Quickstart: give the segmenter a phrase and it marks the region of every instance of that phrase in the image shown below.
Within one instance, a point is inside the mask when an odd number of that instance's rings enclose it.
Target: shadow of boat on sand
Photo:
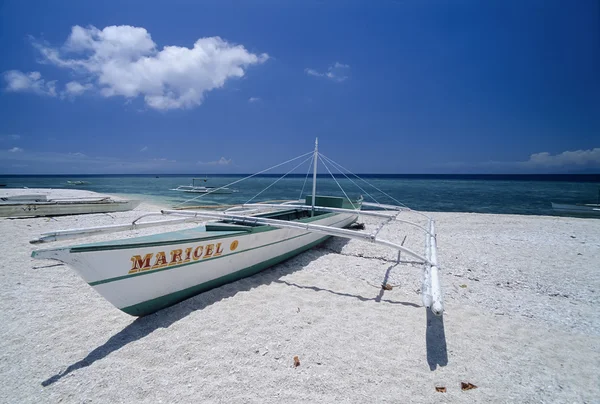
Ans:
[[[158,329],[166,328],[186,317],[193,312],[200,310],[220,301],[234,296],[240,292],[248,291],[262,285],[266,285],[277,281],[282,277],[303,269],[310,262],[330,253],[329,251],[322,251],[318,248],[312,248],[312,255],[307,252],[252,276],[215,288],[183,301],[175,305],[146,316],[137,318],[122,330],[108,339],[105,343],[92,351],[84,358],[77,362],[68,366],[65,370],[58,373],[40,383],[45,387],[53,384],[74,371],[87,367],[129,344],[145,337]],[[303,263],[298,265],[294,263],[299,257],[304,258]],[[327,240],[324,244],[331,242]]]
[[[380,290],[378,295],[374,297],[368,297],[340,292],[313,286],[304,286],[279,279],[302,269],[309,263],[334,251],[340,252],[348,240],[330,240],[324,243],[327,248],[321,249],[317,247],[299,256],[304,258],[303,264],[296,265],[298,257],[293,258],[272,268],[268,269],[250,277],[213,289],[147,316],[137,318],[122,330],[108,339],[105,343],[93,350],[84,358],[77,362],[70,365],[64,370],[52,376],[41,383],[45,387],[51,385],[73,372],[87,367],[129,344],[145,337],[158,329],[167,328],[195,311],[200,310],[220,301],[233,296],[240,292],[248,291],[262,285],[273,283],[282,283],[293,287],[331,293],[342,297],[353,298],[363,301],[373,301],[391,304],[398,304],[418,308],[422,307],[410,302],[394,301],[382,298],[384,291]],[[428,310],[427,343],[427,359],[433,371],[432,361],[444,367],[447,363],[445,336],[443,330],[443,319],[437,317]],[[391,265],[384,278],[384,283],[392,267]],[[443,350],[434,345],[443,343]]]

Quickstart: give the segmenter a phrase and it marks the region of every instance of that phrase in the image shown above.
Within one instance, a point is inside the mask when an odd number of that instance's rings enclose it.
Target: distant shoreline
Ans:
[[[585,182],[600,183],[600,173],[596,174],[355,174],[362,178],[401,179],[432,180],[480,180],[503,181],[533,181],[556,182]],[[166,177],[170,178],[181,177],[189,178],[194,177],[222,178],[233,177],[238,178],[253,175],[244,173],[238,174],[199,174],[194,174],[0,174],[0,178],[99,178],[136,177],[140,178],[151,177]],[[276,178],[283,175],[281,172],[276,174],[264,174],[254,175],[254,177],[261,178]],[[287,177],[292,178],[305,178],[307,174],[288,174]],[[332,175],[323,173],[316,176],[319,178],[328,178]],[[333,174],[337,178],[346,178],[341,174]],[[349,178],[355,178],[351,174]]]

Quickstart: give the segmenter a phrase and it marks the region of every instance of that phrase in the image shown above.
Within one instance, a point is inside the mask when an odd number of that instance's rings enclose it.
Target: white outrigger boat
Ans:
[[[364,202],[362,197],[352,200],[344,193],[345,197],[316,196],[316,171],[318,159],[336,164],[318,152],[317,141],[315,150],[286,162],[308,156],[314,159],[312,193],[303,200],[296,200],[279,203],[248,203],[223,210],[164,210],[156,214],[145,215],[128,224],[58,231],[44,234],[30,243],[40,243],[73,238],[191,221],[211,220],[195,228],[139,237],[33,251],[32,258],[58,260],[70,266],[91,286],[114,306],[131,315],[142,316],[172,305],[209,289],[252,275],[298,254],[334,236],[361,240],[390,247],[418,259],[423,264],[422,279],[422,298],[424,306],[429,308],[437,315],[442,315],[444,309],[438,269],[434,220],[426,215],[427,225],[423,226],[397,218],[400,213],[409,209],[401,206]],[[379,238],[378,233],[391,219],[419,227],[425,235],[425,254],[419,254],[399,244]],[[358,220],[359,214],[380,217],[384,222],[370,233],[344,229]],[[180,216],[175,219],[140,223],[141,218],[153,215]],[[360,211],[363,206],[378,210]]]
[[[139,205],[141,201],[115,199],[103,196],[99,197],[57,198],[49,198],[43,194],[33,194],[29,195],[20,195],[0,197],[0,217],[27,217],[54,216],[97,213],[104,213],[119,212],[131,210]]]

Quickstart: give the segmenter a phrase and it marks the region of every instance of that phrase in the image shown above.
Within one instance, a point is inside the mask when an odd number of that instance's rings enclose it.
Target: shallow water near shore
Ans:
[[[381,203],[395,203],[395,199],[414,209],[432,211],[541,215],[555,215],[550,202],[572,203],[597,203],[599,195],[600,180],[598,175],[573,176],[567,180],[550,176],[497,176],[457,176],[422,178],[385,175],[369,175],[356,179],[320,177],[317,182],[317,194],[344,196],[339,184],[351,199],[363,194],[366,202],[375,200]],[[58,188],[81,189],[103,193],[124,195],[165,206],[255,202],[268,200],[295,199],[306,196],[312,189],[312,179],[303,176],[287,177],[277,182],[278,177],[272,176],[254,177],[229,186],[237,191],[231,194],[203,195],[173,191],[178,185],[190,185],[194,176],[175,175],[73,176],[0,176],[0,184],[5,184],[5,188]],[[206,182],[200,181],[196,184],[216,187],[230,185],[246,176],[209,176]],[[67,182],[75,180],[90,182],[83,185],[72,185]]]

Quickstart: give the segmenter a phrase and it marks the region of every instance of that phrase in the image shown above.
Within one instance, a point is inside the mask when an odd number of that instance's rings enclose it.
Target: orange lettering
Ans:
[[[172,250],[170,253],[171,257],[171,261],[170,261],[169,265],[174,265],[182,261],[181,254],[182,256],[182,250],[180,249],[175,249],[177,250]]]
[[[206,247],[205,253],[203,257],[204,258],[206,258],[212,256],[214,247],[214,244],[208,244]]]
[[[152,268],[158,268],[167,265],[167,261],[166,257],[165,252],[158,252],[156,255],[156,259],[155,263]]]
[[[216,249],[214,254],[215,258],[216,256],[220,256],[222,254],[223,250],[221,246],[221,243],[217,243],[216,245]]]
[[[191,257],[191,253],[193,248],[191,247],[187,248],[186,247],[185,253],[186,253],[185,257],[184,262],[186,262],[190,261]]]
[[[201,258],[203,249],[203,246],[199,246],[194,250],[193,254],[193,258],[194,260],[198,260]]]
[[[148,254],[146,254],[143,259],[142,259],[141,255],[136,255],[132,257],[131,258],[132,263],[132,267],[128,274],[130,274],[145,270],[150,268],[150,261],[152,257],[152,253]]]

